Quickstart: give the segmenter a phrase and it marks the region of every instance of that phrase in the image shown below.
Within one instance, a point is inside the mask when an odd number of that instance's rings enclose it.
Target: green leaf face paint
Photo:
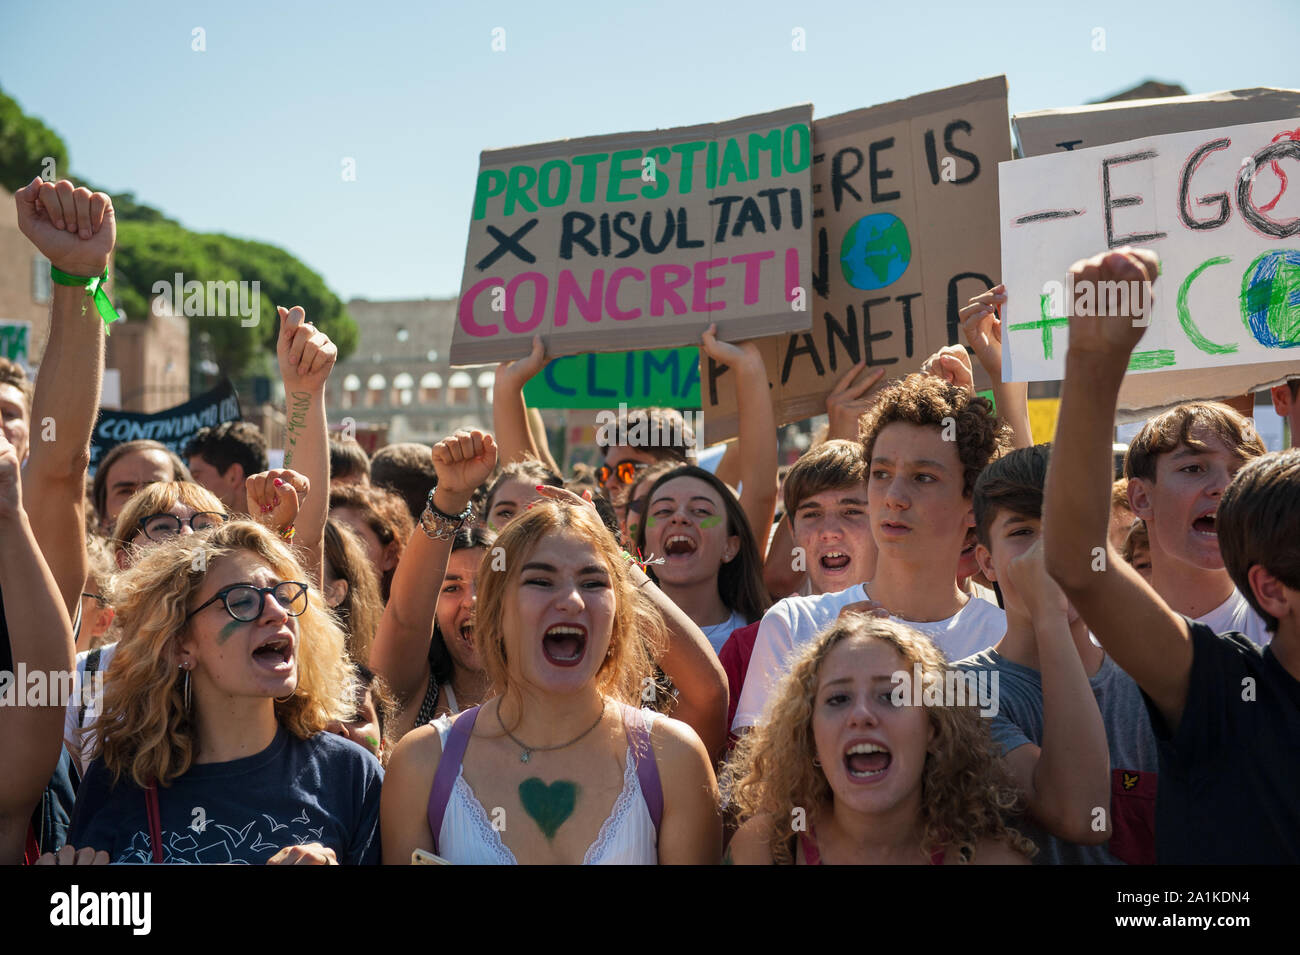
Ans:
[[[719,525],[722,520],[722,515],[715,514],[701,519],[700,524],[701,529],[709,529]]]
[[[552,840],[559,828],[571,815],[575,807],[579,789],[576,783],[561,779],[548,785],[537,777],[530,777],[519,784],[519,795],[524,809],[537,824],[548,841]]]

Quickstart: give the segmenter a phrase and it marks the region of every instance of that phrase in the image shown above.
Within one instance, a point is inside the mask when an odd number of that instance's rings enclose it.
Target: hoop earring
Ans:
[[[189,716],[192,706],[190,668],[183,662],[179,667],[183,673],[183,704],[185,713]]]
[[[283,699],[279,698],[274,698],[276,703],[286,703],[292,699],[296,694],[296,686],[295,690]]]
[[[815,767],[821,768],[821,763],[819,757],[814,757],[812,762]]]

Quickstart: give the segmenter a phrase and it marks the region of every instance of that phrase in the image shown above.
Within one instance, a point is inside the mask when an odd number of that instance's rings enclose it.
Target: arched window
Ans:
[[[450,405],[464,405],[469,403],[469,390],[473,385],[473,380],[469,374],[463,371],[457,371],[451,375],[448,384],[450,391]]]
[[[372,407],[384,404],[385,393],[387,386],[387,382],[383,375],[377,373],[371,375],[367,381],[367,386],[366,407]]]
[[[476,384],[481,394],[482,400],[486,403],[490,403],[492,399],[492,392],[495,376],[495,372],[491,370],[486,370],[479,373],[476,380]]]
[[[393,381],[393,404],[404,406],[412,404],[414,396],[414,379],[412,375],[403,372],[396,375]]]
[[[356,374],[349,374],[344,379],[342,384],[341,407],[346,409],[350,409],[356,406],[357,394],[361,389],[361,380]]]
[[[419,384],[419,399],[422,404],[438,403],[441,399],[441,392],[443,385],[443,378],[437,372],[428,372],[421,377]]]

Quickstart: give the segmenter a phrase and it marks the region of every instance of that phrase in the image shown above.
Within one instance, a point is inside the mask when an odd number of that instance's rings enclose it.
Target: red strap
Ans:
[[[160,815],[156,781],[151,781],[146,791],[146,799],[147,811],[150,829],[150,836],[153,859],[154,864],[159,864],[163,862]]]
[[[822,864],[816,842],[815,830],[811,822],[809,822],[809,830],[806,835],[800,834],[800,843],[803,849],[805,861],[806,865],[820,865]]]
[[[24,859],[24,865],[34,865],[40,856],[40,847],[33,828],[29,822],[26,837],[26,841]]]

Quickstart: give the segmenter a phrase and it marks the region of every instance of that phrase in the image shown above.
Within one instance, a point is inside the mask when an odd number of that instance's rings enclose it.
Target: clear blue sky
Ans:
[[[479,150],[572,137],[709,122],[809,101],[823,117],[999,73],[1008,75],[1011,112],[1077,105],[1152,78],[1181,83],[1193,93],[1257,86],[1300,87],[1300,4],[1293,0],[1255,0],[1247,5],[1203,2],[991,3],[914,0],[904,3],[682,2],[628,5],[606,2],[444,3],[71,2],[6,0],[0,10],[0,87],[65,138],[74,169],[113,190],[129,191],[191,228],[255,238],[284,246],[317,271],[341,298],[450,297],[458,292]],[[342,181],[342,158],[356,158],[357,180]],[[806,52],[790,50],[795,26],[806,32]],[[505,28],[506,51],[491,50],[494,27]],[[206,53],[191,50],[195,27],[206,31]],[[1105,30],[1105,52],[1092,51],[1096,27]]]

